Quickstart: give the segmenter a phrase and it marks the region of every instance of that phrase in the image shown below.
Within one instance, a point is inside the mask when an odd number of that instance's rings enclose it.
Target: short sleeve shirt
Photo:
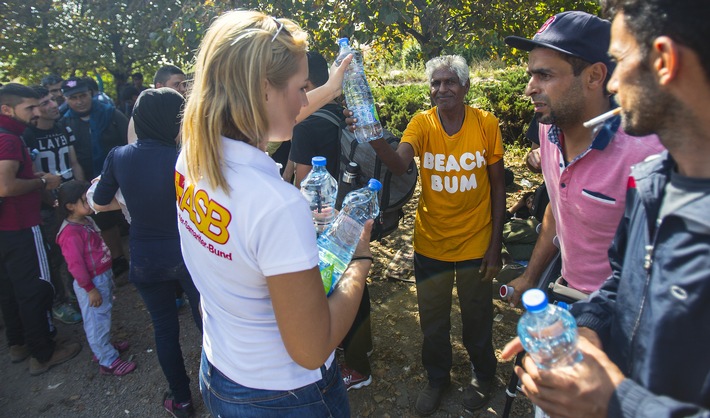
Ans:
[[[411,145],[420,160],[421,193],[416,214],[413,244],[415,251],[425,256],[442,261],[459,261],[482,258],[491,242],[492,226],[490,194],[491,190],[487,167],[503,159],[503,146],[498,121],[491,113],[467,106],[462,128],[452,136],[444,132],[435,107],[417,115],[409,122],[401,141]]]

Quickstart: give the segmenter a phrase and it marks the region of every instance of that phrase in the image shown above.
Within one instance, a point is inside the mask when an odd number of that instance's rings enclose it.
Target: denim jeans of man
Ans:
[[[108,367],[118,358],[119,354],[111,343],[111,323],[113,300],[113,274],[110,268],[109,270],[93,278],[92,281],[95,287],[99,292],[102,298],[102,304],[97,307],[90,307],[89,294],[74,281],[74,290],[77,297],[77,301],[81,310],[83,319],[83,325],[87,339],[92,351],[99,361],[100,365]]]
[[[421,328],[424,335],[422,350],[422,362],[427,372],[431,386],[440,387],[450,384],[450,371],[452,366],[451,323],[452,291],[455,281],[461,310],[463,344],[468,353],[478,379],[486,381],[494,378],[497,364],[492,342],[492,320],[493,316],[492,283],[482,281],[483,275],[479,270],[481,263],[480,259],[455,262],[446,262],[429,258],[415,252],[414,257],[415,275]]]
[[[202,332],[202,323],[199,310],[200,297],[195,285],[183,265],[184,271],[178,275],[169,275],[179,278],[175,280],[166,280],[151,282],[131,280],[138,290],[150,314],[154,329],[156,348],[159,362],[176,402],[180,403],[190,401],[191,395],[189,384],[190,380],[187,375],[182,352],[180,347],[178,309],[176,305],[175,291],[177,283],[181,285],[188,297],[189,303],[196,326]],[[194,341],[195,345],[202,341]]]
[[[248,388],[232,381],[210,364],[203,350],[200,374],[200,389],[205,405],[213,417],[229,418],[233,417],[248,418],[318,417],[323,418],[333,418],[350,417],[348,396],[336,361],[334,359],[329,368],[322,366],[321,371],[323,377],[320,381],[295,389],[286,391],[280,390],[264,390]]]

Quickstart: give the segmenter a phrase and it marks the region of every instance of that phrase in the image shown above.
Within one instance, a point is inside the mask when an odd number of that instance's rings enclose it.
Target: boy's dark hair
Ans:
[[[630,32],[640,46],[640,50],[644,57],[647,57],[651,49],[653,40],[660,36],[667,36],[675,41],[688,47],[696,53],[705,72],[706,78],[710,81],[710,27],[707,23],[707,18],[710,14],[710,2],[706,0],[608,0],[605,8],[608,15],[613,18],[617,13],[623,13],[624,21]]]
[[[58,75],[54,74],[50,74],[42,78],[41,83],[42,86],[47,87],[47,86],[63,82],[64,80],[63,78]]]
[[[18,83],[8,83],[0,88],[0,105],[7,105],[11,107],[14,107],[21,103],[23,99],[28,98],[40,99],[39,95],[31,88]]]
[[[70,211],[66,208],[66,204],[75,203],[83,196],[90,187],[90,183],[85,181],[71,180],[64,183],[57,189],[57,194],[58,206],[56,210],[56,215],[60,220],[64,220],[70,215]]]
[[[32,89],[38,94],[40,99],[50,94],[49,90],[45,87],[41,85],[35,85],[37,86],[32,86]]]
[[[138,72],[131,74],[131,79],[134,80],[139,80],[137,79],[143,80],[143,76],[142,73]]]
[[[329,80],[328,65],[324,57],[319,53],[315,51],[308,51],[307,55],[309,74],[308,80],[316,87],[319,87],[325,84]]]
[[[172,75],[178,74],[179,75],[185,75],[183,71],[179,67],[172,65],[166,65],[157,70],[155,74],[153,82],[154,86],[157,86],[158,83],[164,85]]]

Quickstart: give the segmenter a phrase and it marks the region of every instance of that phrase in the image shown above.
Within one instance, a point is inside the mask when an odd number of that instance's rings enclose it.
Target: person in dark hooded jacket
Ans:
[[[109,208],[116,193],[120,189],[131,217],[130,252],[131,256],[129,279],[137,288],[147,307],[153,323],[159,362],[171,389],[164,397],[163,407],[173,414],[178,409],[192,411],[192,400],[179,341],[178,309],[175,302],[175,288],[178,283],[187,294],[196,326],[202,331],[202,323],[199,310],[199,294],[183,262],[177,226],[175,179],[175,164],[177,159],[181,114],[184,98],[177,92],[169,88],[144,90],[136,101],[133,117],[138,138],[137,142],[113,149],[107,156],[103,169],[103,173],[93,196],[97,209]]]

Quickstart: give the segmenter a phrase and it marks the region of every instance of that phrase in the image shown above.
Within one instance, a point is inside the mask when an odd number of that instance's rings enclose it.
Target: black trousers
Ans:
[[[45,247],[39,226],[16,231],[0,231],[0,304],[6,324],[6,334],[9,345],[21,345],[26,344],[32,356],[41,362],[49,361],[54,349],[54,343],[50,335],[50,311],[54,294],[50,279],[49,267]]]
[[[493,303],[492,298],[492,282],[482,282],[483,274],[479,273],[481,259],[453,262],[446,262],[433,259],[414,252],[414,267],[421,329],[424,337],[422,349],[422,362],[427,372],[430,386],[439,387],[450,384],[450,372],[452,365],[452,346],[450,341],[452,294],[454,282],[456,283],[462,318],[462,339],[478,379],[486,381],[494,378],[497,364],[492,342]]]
[[[347,366],[366,376],[371,374],[371,368],[367,353],[373,349],[370,310],[371,306],[368,286],[365,285],[361,301],[354,321],[343,342],[344,359]]]

